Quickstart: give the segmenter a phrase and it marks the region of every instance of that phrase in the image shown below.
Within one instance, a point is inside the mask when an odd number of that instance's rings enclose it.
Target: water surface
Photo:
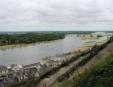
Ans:
[[[67,35],[64,39],[53,41],[51,41],[39,43],[34,44],[19,48],[11,48],[4,50],[0,50],[0,65],[2,64],[6,65],[15,64],[28,64],[35,63],[39,61],[43,58],[50,56],[55,56],[57,54],[61,54],[69,51],[70,50],[74,49],[75,48],[79,48],[77,47],[83,46],[84,43],[90,40],[82,40],[75,35]],[[102,40],[103,40],[103,38],[99,39]]]

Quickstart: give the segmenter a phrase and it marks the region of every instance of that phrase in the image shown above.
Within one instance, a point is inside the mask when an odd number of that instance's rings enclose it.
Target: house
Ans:
[[[7,77],[4,78],[4,83],[7,84],[15,82],[18,82],[18,79],[11,74],[8,74]]]
[[[13,71],[17,71],[23,68],[23,66],[21,65],[12,64],[11,67],[11,68]]]
[[[4,87],[5,84],[4,83],[3,77],[2,79],[0,76],[0,87]]]
[[[4,75],[8,73],[8,70],[6,66],[0,65],[0,75]]]
[[[13,75],[15,77],[19,80],[17,81],[21,81],[24,80],[24,76],[23,71],[16,71],[18,72],[14,72]]]
[[[48,60],[47,65],[48,67],[53,68],[59,66],[57,65],[61,65],[62,61],[60,60],[61,61],[55,60]]]
[[[40,75],[47,69],[47,65],[45,64],[42,65],[41,63],[40,65],[37,69],[37,71],[39,74]]]

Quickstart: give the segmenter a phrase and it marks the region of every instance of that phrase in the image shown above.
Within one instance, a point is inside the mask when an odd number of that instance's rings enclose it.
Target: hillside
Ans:
[[[71,75],[70,76],[70,77],[61,82],[57,82],[54,87],[113,87],[113,43],[110,43],[112,44],[108,44],[110,45],[108,46],[97,55],[89,62],[83,66],[78,69],[78,73],[77,71]]]

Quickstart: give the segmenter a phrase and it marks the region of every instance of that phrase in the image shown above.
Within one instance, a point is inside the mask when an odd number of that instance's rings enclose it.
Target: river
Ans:
[[[90,41],[88,40],[82,40],[75,35],[67,35],[64,39],[52,41],[44,42],[33,44],[26,46],[25,46],[18,48],[11,48],[3,50],[0,50],[0,65],[4,65],[17,64],[30,64],[38,62],[44,58],[50,56],[55,56],[57,54],[61,54],[73,49],[76,48],[83,46],[85,42]],[[103,38],[99,39],[102,40],[103,40]]]

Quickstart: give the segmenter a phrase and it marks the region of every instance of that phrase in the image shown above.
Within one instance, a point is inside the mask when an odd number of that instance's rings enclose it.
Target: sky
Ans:
[[[104,31],[113,30],[113,0],[0,0],[0,31],[46,31],[54,31],[58,30],[65,31],[78,31],[83,30],[83,31],[87,30],[94,31],[92,30],[100,31]]]

